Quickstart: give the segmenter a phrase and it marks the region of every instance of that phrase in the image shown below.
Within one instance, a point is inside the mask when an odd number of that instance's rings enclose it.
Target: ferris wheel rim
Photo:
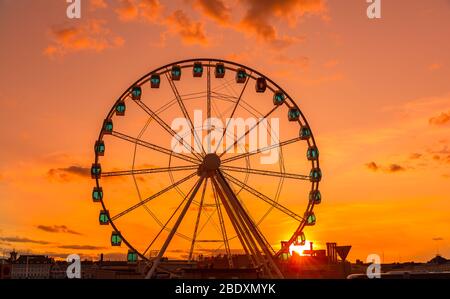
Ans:
[[[176,65],[180,65],[198,62],[208,62],[208,64],[204,64],[204,66],[215,66],[211,63],[221,63],[238,67],[249,71],[254,74],[264,78],[279,91],[281,91],[290,102],[293,107],[298,109],[301,118],[304,123],[309,129],[311,128],[303,112],[289,94],[285,90],[269,77],[254,69],[243,64],[234,62],[229,60],[213,58],[190,58],[192,59],[179,60],[154,69],[144,75],[128,87],[114,103],[108,114],[106,119],[111,119],[114,114],[116,105],[127,97],[131,89],[135,86],[140,86],[146,82],[151,75],[156,73],[161,74],[169,72],[169,67]],[[134,252],[142,259],[148,262],[152,261],[135,248],[120,232],[120,231],[112,219],[109,222],[115,232],[119,233],[122,241],[126,244],[128,248]],[[287,243],[292,244],[299,232],[302,232],[306,225],[306,221],[304,219],[287,242]],[[306,141],[309,147],[313,146],[317,148],[315,138],[311,129],[310,134],[310,138]],[[308,201],[306,212],[312,211],[315,205],[315,202]],[[318,190],[319,182],[311,182],[311,191]],[[320,168],[319,159],[311,161],[313,167]],[[108,211],[103,199],[101,197],[100,202],[104,211]],[[104,134],[101,129],[97,140],[103,140]],[[274,256],[279,256],[285,248],[282,247],[276,252]],[[95,163],[99,163],[99,155],[95,152]],[[97,188],[101,187],[99,182],[100,178],[95,178]],[[268,85],[268,87],[272,92],[276,91]],[[227,67],[225,68],[235,71],[237,70]],[[248,80],[255,78],[250,75]],[[193,65],[186,65],[185,67],[189,67]]]

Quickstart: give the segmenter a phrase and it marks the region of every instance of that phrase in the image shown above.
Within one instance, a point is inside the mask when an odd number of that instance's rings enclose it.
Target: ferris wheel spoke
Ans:
[[[271,176],[276,177],[280,177],[293,179],[304,180],[310,180],[310,176],[290,173],[279,172],[264,170],[248,168],[231,166],[221,166],[220,168],[224,170],[236,172],[249,173],[253,174]]]
[[[198,236],[211,221],[213,225],[217,232],[220,233],[220,228],[214,220],[213,217],[215,214],[217,210],[215,209],[210,213],[209,214],[207,210],[204,210],[204,214],[206,214],[207,218],[207,219],[199,229],[197,235],[198,233]],[[205,207],[209,206],[211,205],[207,204],[202,205]],[[215,206],[215,205],[216,204],[212,205]]]
[[[214,102],[210,103],[212,104],[212,109],[215,113],[215,115],[217,115],[220,120],[224,119],[223,115],[228,111],[221,111],[221,110],[218,105],[217,105],[214,100]]]
[[[198,155],[191,145],[187,144],[181,136],[177,133],[152,110],[140,100],[136,100],[135,102],[152,118],[165,130],[171,135],[179,142],[191,153],[195,156],[196,156],[199,161],[202,159],[201,155]]]
[[[241,107],[247,111],[251,114],[253,115],[257,115],[261,116],[263,114],[246,101],[242,99],[241,102]]]
[[[157,235],[155,236],[143,253],[143,255],[145,255],[156,241],[164,230],[169,231],[169,234],[171,229],[168,226],[170,222],[176,214],[186,200],[189,195],[193,190],[195,186],[195,184],[184,197],[183,199],[177,207],[172,213],[171,215],[165,223],[161,228]],[[186,236],[178,232],[176,232],[176,235]],[[193,240],[187,237],[184,239],[191,241]]]
[[[227,89],[228,86],[232,84],[235,84],[235,80],[234,78],[225,81],[218,85],[213,88],[212,87],[212,91],[217,92],[219,92],[225,89]]]
[[[235,145],[239,143],[238,142],[244,138],[254,129],[265,119],[276,110],[279,106],[276,106],[273,108],[265,115],[258,120],[255,125],[254,125],[250,128],[240,137],[236,140],[235,141],[232,145],[225,149],[225,151],[218,156],[221,157],[227,153],[232,147],[233,149]],[[226,133],[226,130],[225,131]]]
[[[179,153],[177,153],[171,150],[162,147],[142,140],[138,138],[135,138],[119,132],[113,130],[112,135],[113,136],[130,142],[156,151],[167,155],[172,156],[191,163],[199,164],[200,160],[196,158]]]
[[[208,64],[207,69],[207,122],[208,120],[207,128],[208,132],[207,130],[208,142],[207,140],[208,148],[207,150],[209,154],[211,151],[211,137],[209,133],[210,133],[211,129],[211,78],[210,67]]]
[[[240,104],[240,108],[241,107],[247,112],[254,117],[257,118],[261,116],[261,114],[259,114],[259,115],[247,107],[242,104]],[[241,102],[244,103],[243,99]]]
[[[210,119],[211,117],[211,78],[210,67],[208,64],[207,71],[207,118]]]
[[[144,205],[150,201],[160,196],[168,191],[185,182],[196,175],[197,175],[197,171],[178,181],[163,189],[149,197],[143,200],[129,208],[121,212],[113,217],[111,217],[111,220],[114,221],[123,216],[140,207]]]
[[[184,101],[194,100],[197,99],[203,99],[205,95],[205,92],[194,92],[196,93],[191,93],[180,95],[180,96],[183,100]],[[164,112],[170,108],[174,105],[178,103],[176,97],[175,97],[169,101],[161,106],[161,107],[154,111],[156,113],[155,114],[159,115]]]
[[[242,108],[250,114],[256,118],[262,115],[262,114],[257,111],[246,102],[242,99],[241,98],[239,105]],[[216,93],[216,94],[214,97],[214,98],[229,102],[236,104],[238,97],[232,96],[231,96],[224,94]],[[242,104],[246,104],[245,106]],[[254,110],[255,110],[255,111],[251,111]]]
[[[101,177],[110,177],[119,176],[132,175],[149,174],[167,172],[180,171],[193,170],[198,168],[198,166],[196,165],[191,165],[187,166],[182,166],[164,167],[156,168],[142,169],[126,170],[107,172],[103,172],[101,173]]]
[[[148,212],[155,222],[161,227],[163,227],[163,224],[158,218],[150,209],[150,208],[144,205],[144,209]],[[133,177],[133,181],[135,186],[137,190],[138,195],[140,200],[142,200],[141,192],[140,191],[138,186],[137,181],[135,177]],[[191,239],[187,236],[183,234],[179,233],[177,233],[177,236],[186,240],[190,241]],[[165,228],[165,230],[170,230],[167,228]],[[144,255],[147,253],[145,252],[143,255]]]
[[[303,221],[304,218],[284,206],[273,200],[267,196],[257,190],[242,182],[233,176],[223,171],[223,175],[231,181],[231,182],[247,191],[262,200],[275,208],[299,222]]]
[[[225,159],[221,161],[221,164],[223,164],[234,161],[239,159],[246,158],[250,156],[254,155],[270,150],[274,148],[280,147],[297,142],[301,140],[300,137],[296,137],[282,142],[265,147],[263,147],[253,151],[251,151],[234,156]]]
[[[198,231],[198,235],[199,234],[202,232],[209,222],[210,221],[212,221],[212,218],[215,214],[216,210],[215,210],[209,214],[205,211],[205,215],[206,213],[208,217],[207,220],[203,224]]]
[[[233,117],[241,99],[245,91],[249,81],[252,73],[248,76],[244,85],[240,93],[239,97],[236,102],[231,113],[231,116],[229,117],[226,125],[222,135],[217,144],[218,144],[214,152],[217,152],[218,148],[219,148],[220,144],[225,136],[229,125]]]
[[[219,93],[217,92],[211,91],[211,97],[215,99],[230,103],[235,103],[236,101],[235,97],[229,97],[224,94]]]
[[[220,96],[216,96],[213,98],[218,99],[224,101],[230,102],[234,104],[236,104],[236,97],[232,97],[234,100],[224,98]],[[256,118],[257,117],[259,117],[251,111],[246,107],[242,105],[240,105],[244,110],[250,113],[250,114]],[[233,110],[233,107],[229,107],[223,111],[223,114],[227,114],[230,110]],[[220,119],[223,119],[223,117],[222,113],[217,113],[220,117]]]
[[[199,189],[202,184],[205,178],[206,177],[202,176],[200,178],[194,186],[194,188],[178,218],[176,222],[173,227],[159,252],[157,257],[156,258],[153,262],[152,266],[148,273],[147,272],[146,278],[151,278],[156,270],[159,264],[161,259],[170,243],[172,239],[183,219]]]
[[[173,80],[169,77],[168,72],[166,72],[165,75],[177,100],[179,106],[185,118],[188,122],[191,132],[198,147],[198,148],[202,150],[203,154],[206,154],[201,141],[195,129],[192,121],[187,110],[181,97],[175,84]]]

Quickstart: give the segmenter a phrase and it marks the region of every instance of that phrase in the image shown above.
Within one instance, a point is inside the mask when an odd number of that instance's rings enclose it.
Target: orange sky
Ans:
[[[109,243],[110,229],[98,226],[98,207],[89,200],[93,183],[85,174],[93,158],[92,147],[103,119],[118,96],[135,80],[152,69],[177,60],[195,57],[212,57],[232,60],[257,69],[281,85],[298,103],[313,129],[321,155],[323,203],[316,208],[317,225],[306,230],[307,238],[321,246],[327,241],[353,245],[349,260],[365,259],[368,254],[377,253],[387,261],[426,261],[438,251],[446,257],[450,256],[450,48],[450,1],[382,0],[382,20],[368,20],[365,10],[368,4],[363,0],[339,1],[307,0],[260,1],[254,0],[189,0],[171,1],[141,0],[82,1],[82,19],[67,20],[65,1],[49,0],[24,1],[0,0],[0,116],[2,141],[0,149],[0,250],[6,252],[12,248],[64,256],[73,252],[89,255],[105,252],[126,252],[125,248],[111,250]]]

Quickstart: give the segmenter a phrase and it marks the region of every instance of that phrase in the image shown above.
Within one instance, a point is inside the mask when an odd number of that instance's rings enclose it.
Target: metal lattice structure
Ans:
[[[99,218],[100,224],[112,226],[111,246],[120,246],[123,241],[129,249],[128,262],[136,262],[139,258],[149,263],[147,278],[154,276],[170,244],[176,238],[184,242],[185,258],[190,261],[205,243],[217,245],[217,250],[224,253],[229,268],[234,268],[233,251],[238,250],[248,256],[249,266],[260,269],[266,277],[283,277],[278,267],[278,260],[287,253],[292,244],[305,244],[304,228],[315,223],[314,206],[320,203],[319,183],[322,176],[319,166],[319,153],[310,127],[300,108],[284,90],[268,77],[249,67],[229,61],[214,59],[190,59],[169,64],[153,70],[135,82],[118,98],[104,120],[98,139],[95,143],[95,160],[90,171],[95,182],[92,199],[102,205]],[[132,230],[138,241],[149,238],[150,242],[137,246],[129,240],[121,225],[137,226],[142,217],[136,215],[141,209],[152,218],[141,220],[142,225],[149,225],[149,232]],[[291,228],[288,238],[276,250],[272,244],[279,241],[266,232],[279,224],[284,218]],[[267,133],[270,144],[250,149],[245,140],[254,130]],[[237,133],[229,124],[238,117],[253,117],[256,122]],[[279,134],[265,120],[277,113],[287,122]],[[122,190],[117,188],[126,182],[118,179],[128,180],[136,191],[137,199],[126,203],[124,198],[132,197],[131,192],[118,196]],[[189,129],[182,133],[173,129],[170,122],[179,116],[186,120]],[[276,149],[277,162],[267,165],[255,159]],[[111,166],[129,158],[132,162],[130,167],[103,166],[103,161],[111,153]],[[206,112],[206,120],[199,125],[192,117],[193,111],[203,108]],[[174,140],[184,151],[175,151],[164,137]],[[287,170],[287,166],[295,166],[304,160],[303,169],[294,171]],[[141,160],[164,165],[139,167]],[[206,233],[207,239],[199,238],[208,228],[218,234]],[[132,114],[134,110],[142,116],[143,123],[138,124],[139,117]],[[121,141],[117,148],[124,148],[120,154],[112,148]],[[214,117],[223,121],[221,126],[212,122]],[[156,184],[151,192],[145,189],[151,184]],[[287,193],[282,193],[288,184],[292,185]],[[138,159],[139,153],[145,153],[146,158]],[[119,189],[109,193],[106,184],[110,184],[110,189]],[[270,220],[271,214],[280,215]],[[303,205],[303,214],[297,207]],[[213,140],[212,133],[220,137]],[[301,196],[301,190],[305,190],[306,195]],[[248,88],[254,83],[254,91]],[[186,225],[186,233],[180,229]],[[262,114],[259,109],[267,109]],[[300,151],[299,145],[306,148]],[[120,199],[112,200],[115,195]],[[232,140],[231,144],[224,141]],[[173,206],[168,205],[173,200]]]

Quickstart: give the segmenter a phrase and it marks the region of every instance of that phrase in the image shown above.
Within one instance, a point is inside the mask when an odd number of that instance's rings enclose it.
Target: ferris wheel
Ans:
[[[278,263],[288,254],[290,245],[304,245],[305,239],[304,228],[315,224],[316,218],[312,208],[321,202],[319,186],[322,175],[319,165],[319,153],[310,126],[296,102],[274,81],[252,68],[230,61],[215,59],[189,59],[162,66],[148,73],[128,87],[116,101],[104,120],[94,147],[95,159],[90,173],[95,182],[91,199],[101,205],[99,224],[112,226],[111,245],[120,247],[123,242],[128,248],[127,260],[131,262],[142,260],[148,264],[146,278],[152,278],[163,268],[166,255],[190,261],[210,255],[220,255],[228,268],[243,268],[241,257],[245,257],[245,266],[258,269],[266,277],[283,278]]]

